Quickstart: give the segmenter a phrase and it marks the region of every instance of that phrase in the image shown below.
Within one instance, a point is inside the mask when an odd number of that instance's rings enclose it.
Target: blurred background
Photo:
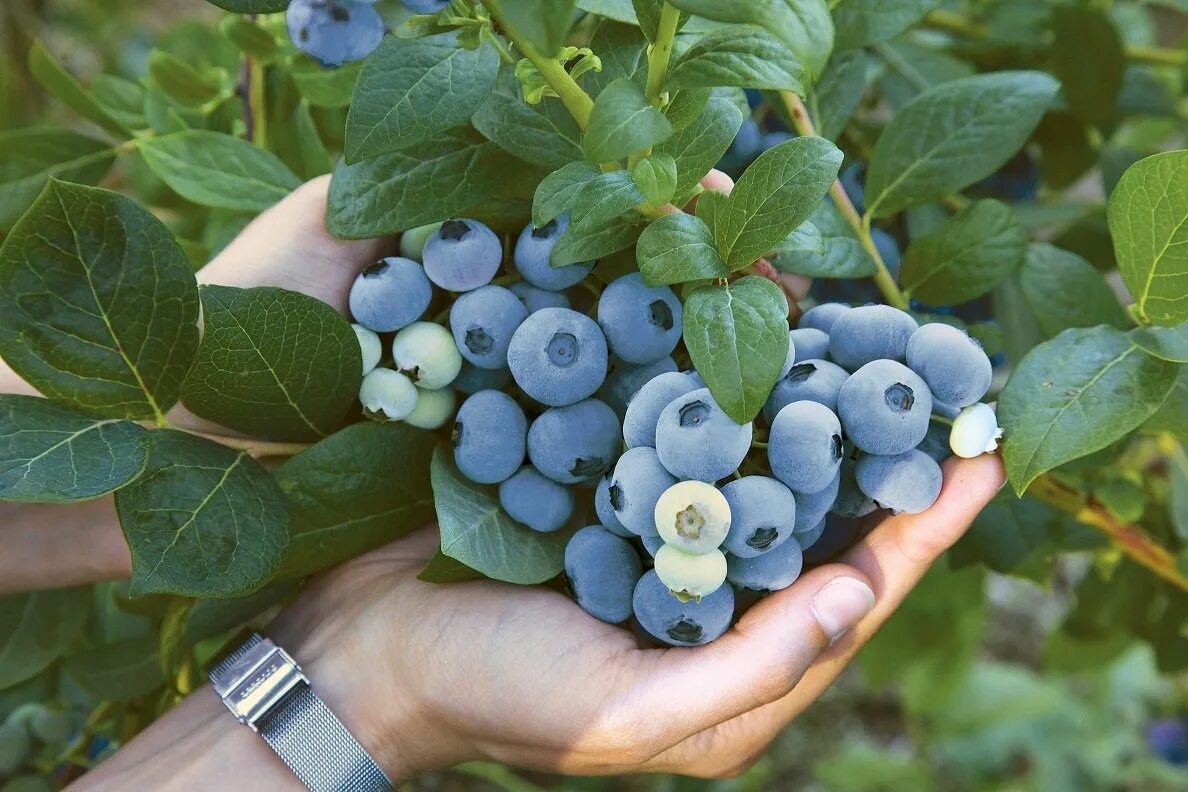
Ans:
[[[1188,790],[1188,639],[1184,599],[1110,546],[1095,531],[1037,501],[1004,496],[983,514],[971,535],[931,572],[901,610],[824,699],[783,734],[759,764],[739,779],[711,783],[668,777],[573,779],[524,773],[486,763],[419,778],[408,788],[430,790],[820,790],[912,792],[936,790]],[[241,56],[221,25],[227,14],[201,0],[6,0],[0,7],[0,176],[20,170],[3,141],[14,129],[37,126],[95,129],[33,77],[26,61],[36,40],[110,109],[152,113],[144,92],[186,84],[186,66],[211,83],[192,85],[206,123],[233,130],[243,114],[216,86],[235,83]],[[1183,143],[1186,115],[1182,89],[1188,62],[1184,1],[1098,3],[1132,51],[1155,53],[1127,71],[1122,96],[1136,108],[1077,166],[1071,132],[1044,128],[1035,145],[985,189],[1007,194],[1031,229],[1081,254],[1103,271],[1113,268],[1101,210],[1105,196],[1126,165],[1154,150]],[[69,659],[21,685],[0,690],[0,721],[30,737],[23,759],[8,767],[1,739],[0,792],[51,790],[99,760],[173,701],[142,696],[107,702]],[[1181,412],[1124,448],[1111,448],[1080,464],[1106,507],[1159,536],[1174,536],[1188,525],[1188,461],[1174,439],[1188,430]],[[882,98],[910,89],[911,73],[934,76],[953,66],[947,35],[960,35],[953,18],[942,15],[869,58],[867,95],[848,132],[849,152],[859,148],[864,127],[878,128]],[[135,155],[121,158],[102,183],[134,195],[170,223],[198,267],[250,218],[192,207],[155,180]],[[278,111],[271,124],[272,148],[306,178],[328,169],[339,147],[344,108],[329,86],[319,103],[316,85],[305,84],[291,117]],[[88,641],[141,636],[146,615],[131,607],[121,584],[97,585]],[[944,11],[1011,19],[1012,32],[1052,2],[944,3]],[[998,350],[1009,362],[1015,329],[1007,320],[1029,312],[1020,294],[1007,291],[999,300]],[[737,173],[761,149],[757,139],[739,141],[723,165]],[[782,126],[756,96],[754,135],[780,133]],[[1145,454],[1171,460],[1154,485],[1143,476]],[[292,129],[310,123],[321,148],[311,153]],[[1008,65],[969,44],[960,54],[972,62]],[[862,300],[834,283],[818,297]],[[385,18],[396,22],[403,13],[395,2],[384,2]],[[171,111],[193,114],[194,108],[172,98]],[[1027,40],[998,47],[1027,52]],[[846,185],[860,187],[860,166]]]

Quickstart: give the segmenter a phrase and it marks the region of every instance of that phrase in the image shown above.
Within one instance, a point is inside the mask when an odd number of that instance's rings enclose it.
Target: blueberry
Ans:
[[[562,292],[549,291],[532,285],[524,281],[518,281],[507,288],[520,300],[529,313],[533,313],[544,308],[571,308],[571,303],[568,297]]]
[[[1171,765],[1188,765],[1188,719],[1182,718],[1165,718],[1153,722],[1146,728],[1146,738],[1154,753]]]
[[[800,546],[802,551],[806,551],[815,544],[822,536],[827,525],[827,519],[823,515],[820,520],[810,529],[795,534],[795,540]]]
[[[671,354],[681,339],[682,321],[682,306],[675,293],[668,286],[650,287],[645,284],[641,274],[637,272],[620,277],[607,286],[600,297],[597,308],[597,320],[607,339],[608,346],[618,358],[630,363],[643,364],[655,362]]]
[[[842,464],[832,480],[825,488],[815,493],[799,493],[795,496],[797,505],[794,532],[799,533],[810,530],[816,526],[834,506],[838,498],[842,474],[846,462],[844,458]]]
[[[898,279],[902,261],[902,255],[897,242],[889,233],[878,228],[871,228],[871,239],[892,278]]]
[[[403,419],[415,410],[418,396],[416,387],[408,377],[391,369],[383,368],[376,368],[363,377],[359,393],[359,399],[366,414],[370,417],[379,420],[398,421]]]
[[[585,612],[604,622],[615,624],[631,617],[634,592],[643,570],[638,554],[628,541],[609,532],[600,526],[588,526],[576,532],[566,545],[564,556],[564,567],[577,603]]]
[[[678,596],[700,598],[707,596],[720,588],[726,579],[727,563],[724,554],[716,548],[705,554],[688,554],[669,544],[663,544],[654,554],[654,569],[661,581],[670,591]]]
[[[394,363],[399,370],[410,378],[419,388],[440,389],[452,383],[461,370],[462,358],[450,332],[444,327],[432,322],[416,322],[399,331],[394,338],[392,351]]]
[[[608,492],[610,503],[620,523],[631,532],[641,536],[658,535],[655,517],[655,510],[660,497],[678,481],[661,464],[655,450],[647,447],[638,447],[627,450],[617,461]]]
[[[486,285],[460,296],[450,309],[449,320],[455,344],[462,357],[480,368],[495,369],[507,368],[507,349],[515,331],[528,315],[528,310],[511,290],[498,286]]]
[[[696,370],[691,369],[681,372],[681,373],[690,378],[690,380],[696,383],[698,388],[702,388],[706,387],[706,383],[699,373]]]
[[[546,405],[561,406],[572,404],[593,395],[603,383],[607,374],[608,355],[605,337],[595,322],[585,315],[569,309],[546,308],[529,315],[514,333],[508,351],[508,365],[517,384],[527,395]]]
[[[843,462],[840,470],[839,491],[832,507],[831,513],[840,517],[850,519],[858,519],[876,511],[877,507],[873,500],[860,489],[856,480],[855,461],[847,457]]]
[[[377,333],[357,323],[351,325],[356,335],[360,348],[362,368],[362,374],[366,375],[378,365],[382,356],[382,343]]]
[[[833,325],[840,316],[851,310],[851,306],[841,303],[831,302],[822,304],[812,307],[802,315],[798,323],[798,328],[803,329],[807,328],[816,329],[828,334],[830,333]]]
[[[764,415],[770,424],[784,407],[796,401],[814,401],[832,410],[836,410],[838,391],[849,376],[845,370],[833,363],[818,359],[811,359],[795,363],[784,377],[777,382],[764,407]]]
[[[572,516],[574,509],[574,496],[568,488],[544,476],[532,466],[525,466],[498,486],[500,504],[510,517],[536,531],[545,533],[559,530]]]
[[[784,363],[783,364],[779,376],[782,380],[790,371],[795,362],[797,352],[794,340],[792,334],[793,331],[789,331],[788,335],[789,341]]]
[[[660,374],[677,371],[677,363],[669,356],[654,363],[639,365],[629,364],[611,355],[609,362],[609,372],[604,384],[598,393],[598,397],[612,407],[620,416],[624,415],[630,400],[644,384]],[[705,387],[703,382],[697,387]]]
[[[630,537],[635,535],[620,522],[611,502],[611,488],[613,481],[613,471],[603,476],[599,481],[595,491],[594,504],[595,510],[600,522],[605,529],[619,536]]]
[[[916,321],[907,313],[890,306],[872,304],[851,309],[837,319],[830,332],[829,354],[832,360],[848,370],[853,371],[874,360],[888,359],[902,362],[905,358],[908,340],[918,327]]]
[[[525,457],[528,427],[526,417],[517,403],[507,394],[493,390],[484,390],[471,395],[458,410],[452,435],[455,462],[464,476],[477,483],[494,484],[504,481],[519,469]]]
[[[453,417],[456,404],[456,397],[454,391],[450,388],[445,388],[434,390],[418,388],[416,404],[412,412],[405,417],[404,421],[414,427],[426,429],[436,429],[444,425]]]
[[[693,646],[705,644],[719,637],[729,629],[734,609],[734,595],[730,586],[723,586],[699,601],[694,599],[682,602],[670,592],[654,570],[645,573],[636,584],[633,597],[633,611],[639,623],[650,635],[667,644],[675,646]]]
[[[432,299],[432,286],[421,265],[409,258],[389,257],[380,260],[359,274],[352,285],[348,299],[350,311],[356,322],[375,332],[390,332],[398,330],[417,320],[424,314]]]
[[[813,401],[798,401],[783,407],[772,423],[768,441],[768,457],[773,474],[793,491],[799,493],[816,493],[829,486],[838,471],[843,454],[843,443],[840,423],[836,414],[825,406]]]
[[[914,448],[906,452],[893,456],[863,456],[856,462],[855,473],[858,485],[877,505],[894,513],[919,513],[930,507],[939,495],[942,483],[942,473],[936,461],[926,454]]]
[[[713,482],[726,477],[740,465],[750,449],[752,437],[752,424],[737,424],[717,405],[708,389],[703,388],[689,393],[674,400],[661,412],[656,431],[656,448],[660,460],[671,473],[679,478]]]
[[[796,136],[791,133],[783,131],[769,132],[764,134],[761,139],[760,147],[761,151],[766,151],[776,146],[793,139]]]
[[[778,480],[765,476],[752,475],[729,482],[721,490],[729,506],[731,518],[729,533],[724,542],[724,548],[732,555],[743,558],[757,556],[778,547],[794,533],[797,514],[797,502],[791,491]]]
[[[734,139],[726,152],[722,157],[717,167],[729,173],[737,173],[744,169],[747,165],[761,153],[762,139],[762,132],[758,124],[752,118],[747,118],[740,127]]]
[[[555,268],[550,265],[549,260],[553,248],[568,226],[568,215],[563,215],[538,228],[530,224],[524,228],[519,237],[514,252],[514,262],[516,270],[525,281],[534,286],[551,291],[560,291],[580,283],[593,269],[594,262],[577,263]]]
[[[861,450],[871,454],[888,455],[900,454],[920,444],[927,433],[933,405],[930,391],[922,379],[904,365],[892,360],[875,360],[859,368],[843,383],[838,396],[838,413],[848,439]]]
[[[465,394],[472,394],[482,390],[501,390],[512,381],[510,370],[506,368],[496,369],[486,369],[480,368],[468,362],[464,362],[459,374],[452,383],[452,387]]]
[[[865,194],[865,166],[859,162],[846,167],[841,173],[839,179],[846,194],[859,215],[865,212],[864,204]]]
[[[950,441],[951,425],[937,421],[931,421],[924,439],[916,448],[929,456],[939,463],[951,456]]]
[[[909,338],[906,351],[907,365],[924,379],[935,398],[956,408],[962,408],[979,401],[989,389],[993,375],[991,363],[980,345],[964,331],[942,323],[930,323],[922,326]]]
[[[654,518],[657,531],[666,543],[683,552],[694,555],[702,554],[717,550],[726,538],[731,526],[731,508],[724,495],[712,484],[692,480],[675,483],[662,493],[654,508]]]
[[[820,537],[804,551],[803,561],[807,565],[819,565],[838,557],[855,545],[863,535],[863,524],[862,520],[846,518],[832,513],[826,517],[826,524]]]
[[[623,423],[623,436],[627,447],[645,446],[656,447],[656,428],[661,412],[676,398],[703,387],[684,374],[677,372],[666,372],[650,380],[633,396],[628,404]]]
[[[412,228],[401,233],[399,241],[399,252],[402,257],[421,262],[424,247],[429,237],[438,231],[441,225],[439,222],[429,224]]]
[[[957,456],[964,458],[972,458],[995,450],[1002,435],[1002,431],[998,426],[995,412],[989,405],[978,403],[963,409],[954,421],[950,436],[950,447]]]
[[[639,538],[648,554],[654,559],[661,548],[666,546],[662,537],[657,534],[653,536],[644,536]]]
[[[620,448],[620,425],[614,412],[600,400],[590,398],[568,406],[549,408],[533,422],[528,433],[528,455],[535,467],[544,475],[561,483],[575,483],[600,476],[611,467]]]
[[[808,360],[824,360],[828,353],[829,338],[828,334],[815,328],[804,327],[795,329],[790,331],[790,340],[795,351],[794,362],[802,362]]]
[[[429,236],[422,253],[425,272],[431,281],[442,288],[454,292],[464,292],[473,290],[490,282],[499,270],[502,257],[502,247],[499,237],[485,225],[477,221],[468,219],[451,219],[443,222],[438,230]]]
[[[285,20],[289,36],[297,48],[324,66],[332,68],[340,66],[347,62],[361,60],[377,48],[383,37],[385,28],[381,18],[371,4],[344,0],[293,0],[286,9]]]
[[[770,551],[754,557],[742,558],[731,556],[727,558],[727,578],[734,586],[755,591],[777,591],[792,585],[800,575],[803,565],[802,549],[798,541],[786,541]]]
[[[401,0],[401,3],[409,10],[417,14],[433,14],[438,12],[443,9],[448,5],[450,0]]]

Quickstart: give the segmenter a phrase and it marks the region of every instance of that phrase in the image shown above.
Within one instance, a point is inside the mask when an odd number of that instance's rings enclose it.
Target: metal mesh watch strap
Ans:
[[[249,674],[241,676],[243,661],[265,641],[260,635],[255,634],[212,669],[209,676],[217,692],[241,721],[256,729],[280,758],[312,792],[373,792],[393,789],[391,782],[362,746],[312,690],[291,659],[279,649],[279,654],[290,663],[298,678],[275,702],[269,703],[256,717],[235,705],[236,691],[247,690],[237,697],[243,701],[273,673],[273,664],[265,662],[253,667]]]

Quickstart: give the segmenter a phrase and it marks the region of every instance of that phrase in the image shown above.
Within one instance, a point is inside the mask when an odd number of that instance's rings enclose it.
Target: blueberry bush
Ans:
[[[0,98],[0,358],[46,398],[0,394],[0,501],[55,505],[113,496],[133,561],[131,581],[0,597],[0,774],[17,790],[72,777],[200,685],[201,667],[243,624],[264,621],[315,573],[435,521],[442,543],[420,578],[443,585],[478,577],[565,589],[588,614],[681,647],[715,639],[749,603],[851,547],[872,512],[923,512],[940,492],[944,459],[1001,452],[1010,483],[859,661],[871,689],[899,684],[903,717],[937,753],[909,760],[864,742],[818,762],[813,773],[830,788],[929,789],[958,772],[962,789],[1024,776],[1039,788],[1178,785],[1183,779],[1188,633],[1188,160],[1184,137],[1188,48],[1165,46],[1168,31],[1185,31],[1184,3],[932,0],[212,0],[199,19],[172,26],[135,55],[95,50],[101,67],[81,78],[54,47],[13,24]],[[311,178],[331,173],[325,227],[340,239],[398,238],[398,251],[362,269],[349,292],[349,317],[296,290],[199,285],[194,274],[255,217]],[[986,583],[1020,579],[1059,589],[1064,601],[1023,653],[1049,676],[977,657],[990,612]],[[1110,698],[1069,704],[1079,673],[1167,710],[1148,729]],[[536,787],[492,765],[465,770],[511,790]],[[169,420],[176,404],[224,430],[200,433]],[[1092,738],[1115,746],[1091,765],[1072,749]],[[994,719],[1001,701],[1028,703],[1015,718]],[[758,767],[755,783],[785,769],[775,758]],[[1176,699],[1160,675],[1182,675]],[[843,777],[860,766],[870,786]]]

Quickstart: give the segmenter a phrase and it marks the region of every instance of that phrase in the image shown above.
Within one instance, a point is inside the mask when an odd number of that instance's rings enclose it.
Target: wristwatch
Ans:
[[[308,680],[292,657],[268,638],[253,632],[246,641],[217,664],[208,674],[216,693],[239,721],[259,733],[280,758],[312,792],[373,792],[395,788],[386,774],[311,688]]]

